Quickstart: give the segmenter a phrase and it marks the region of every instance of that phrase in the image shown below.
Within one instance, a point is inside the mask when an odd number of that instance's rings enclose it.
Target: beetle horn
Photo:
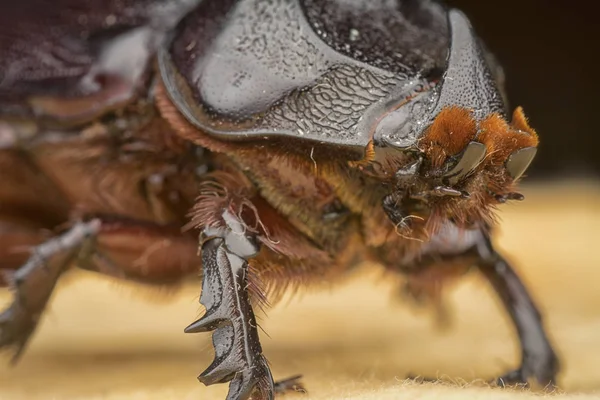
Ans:
[[[442,79],[439,98],[432,114],[433,117],[437,116],[445,107],[452,106],[464,107],[473,111],[476,120],[480,120],[491,113],[495,112],[504,114],[504,103],[488,65],[482,49],[479,44],[469,21],[463,13],[457,10],[449,10],[448,17],[451,38],[449,52],[446,64],[446,71]]]

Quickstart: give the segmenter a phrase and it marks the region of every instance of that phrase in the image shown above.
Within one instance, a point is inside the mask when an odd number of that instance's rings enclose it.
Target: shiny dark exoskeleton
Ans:
[[[464,14],[430,0],[110,0],[105,2],[28,0],[0,6],[0,283],[15,290],[14,302],[0,315],[0,347],[13,350],[16,361],[31,336],[60,275],[72,265],[120,278],[161,285],[173,284],[202,273],[201,301],[207,314],[186,328],[186,332],[214,331],[215,361],[198,377],[204,384],[231,382],[228,399],[272,398],[274,393],[297,387],[297,378],[274,382],[260,344],[252,306],[277,299],[285,289],[333,283],[359,262],[370,261],[407,277],[406,293],[439,303],[440,284],[476,266],[496,289],[514,322],[523,348],[521,366],[500,378],[503,382],[553,384],[559,365],[534,304],[519,278],[490,242],[496,205],[521,198],[515,186],[535,155],[539,138],[518,107],[509,119],[502,88],[503,72],[477,38]]]

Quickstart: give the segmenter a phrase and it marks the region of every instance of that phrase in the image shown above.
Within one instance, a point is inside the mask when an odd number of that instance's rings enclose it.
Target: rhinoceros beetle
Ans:
[[[498,379],[506,383],[553,383],[559,366],[536,307],[516,273],[490,242],[498,204],[524,198],[515,187],[536,153],[539,138],[519,107],[510,115],[506,107],[502,69],[476,35],[467,17],[460,11],[431,0],[164,0],[54,1],[24,0],[0,5],[0,283],[14,291],[14,300],[0,316],[0,347],[11,351],[16,362],[34,331],[57,280],[71,265],[111,276],[156,285],[174,284],[200,273],[205,316],[185,328],[185,332],[212,332],[216,359],[198,378],[205,385],[230,382],[228,399],[272,399],[274,394],[300,385],[296,377],[275,384],[261,347],[253,308],[276,301],[286,289],[333,283],[359,262],[373,262],[407,278],[406,293],[437,302],[441,283],[476,266],[496,290],[516,326],[522,349],[521,366]]]

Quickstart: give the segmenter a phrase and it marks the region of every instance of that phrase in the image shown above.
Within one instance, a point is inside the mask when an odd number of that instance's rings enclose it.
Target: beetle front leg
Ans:
[[[521,366],[517,369],[508,373],[497,379],[497,383],[501,385],[521,383],[526,385],[529,379],[533,378],[541,385],[546,386],[555,384],[556,375],[559,369],[559,363],[543,327],[541,315],[520,279],[510,265],[493,247],[489,239],[484,236],[477,245],[477,250],[480,256],[479,268],[497,292],[510,315],[515,325],[520,340],[522,356]]]
[[[258,253],[258,246],[252,237],[228,228],[221,229],[205,229],[202,246],[203,282],[200,302],[206,309],[205,315],[185,329],[186,333],[213,331],[213,343],[215,351],[215,361],[197,378],[206,385],[231,381],[227,400],[247,400],[255,393],[260,395],[260,399],[274,399],[274,382],[259,340],[256,320],[250,302],[248,290],[248,259]]]

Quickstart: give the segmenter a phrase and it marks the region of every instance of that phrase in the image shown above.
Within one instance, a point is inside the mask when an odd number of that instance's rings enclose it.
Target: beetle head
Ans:
[[[484,54],[467,18],[460,11],[452,10],[448,14],[451,38],[444,76],[431,95],[435,100],[420,130],[416,132],[418,149],[416,157],[396,173],[395,191],[385,198],[383,206],[394,223],[407,226],[407,222],[421,221],[425,234],[430,234],[437,229],[442,221],[450,219],[460,226],[467,227],[476,224],[485,226],[493,223],[493,210],[495,206],[508,200],[518,200],[524,197],[515,191],[515,185],[535,156],[538,139],[536,132],[529,126],[521,108],[514,110],[511,123],[507,122],[502,96],[490,67],[489,60]]]
[[[493,213],[495,206],[508,200],[520,200],[524,197],[515,191],[517,182],[530,164],[537,150],[538,136],[528,124],[520,107],[515,110],[510,124],[499,114],[494,113],[480,121],[476,120],[469,110],[457,107],[449,107],[442,110],[419,141],[419,151],[413,161],[397,171],[395,178],[395,191],[384,200],[384,207],[392,220],[407,227],[410,222],[414,223],[410,216],[416,217],[420,221],[426,221],[424,227],[429,234],[436,230],[440,222],[449,219],[461,227],[470,227],[476,224],[485,225],[493,223]]]

